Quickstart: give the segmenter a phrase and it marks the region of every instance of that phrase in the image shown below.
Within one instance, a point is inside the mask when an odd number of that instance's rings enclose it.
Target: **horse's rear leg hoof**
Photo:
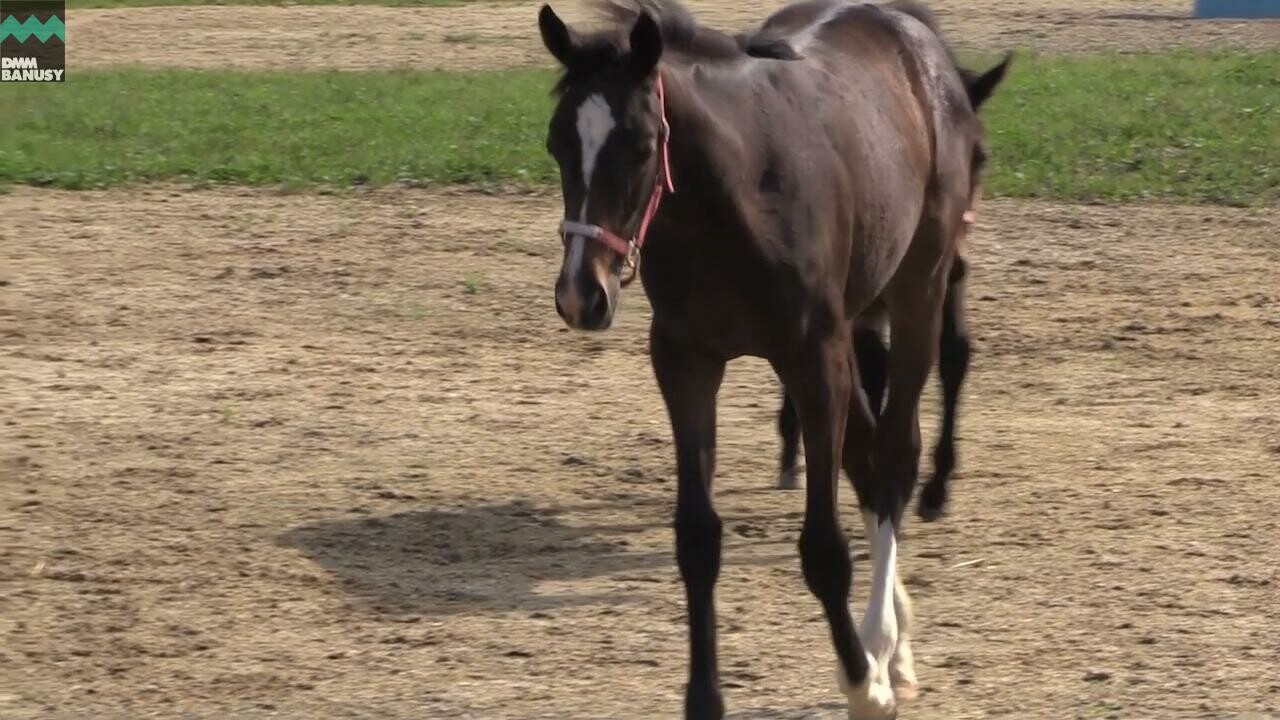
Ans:
[[[898,717],[896,709],[889,710],[887,714],[859,714],[851,707],[848,712],[847,717],[851,720],[894,720]]]
[[[898,701],[908,701],[917,699],[919,694],[918,684],[912,672],[911,677],[893,677],[892,682],[892,686],[895,696]]]
[[[922,489],[917,510],[919,518],[925,522],[933,522],[939,520],[944,514],[947,501],[947,491],[945,485],[930,480]]]
[[[924,522],[934,522],[942,518],[945,512],[943,507],[930,505],[921,502],[918,508],[918,516]]]
[[[889,672],[890,684],[898,701],[907,701],[916,699],[919,693],[917,677],[914,668],[913,654],[911,650],[909,640],[900,640],[900,642],[894,656],[889,665]]]
[[[849,720],[895,720],[898,714],[893,691],[887,686],[879,686],[879,693],[885,697],[865,697],[857,701],[850,695],[847,716]]]
[[[840,684],[848,699],[847,717],[851,720],[893,720],[898,716],[894,690],[886,680],[883,673],[874,658],[868,653],[869,668],[866,679],[859,686],[851,686],[843,679],[843,671],[839,676]]]
[[[776,487],[782,490],[794,490],[803,488],[803,473],[799,468],[791,467],[782,470],[779,474]]]

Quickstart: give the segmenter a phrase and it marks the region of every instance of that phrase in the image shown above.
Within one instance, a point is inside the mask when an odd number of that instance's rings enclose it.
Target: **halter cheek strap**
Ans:
[[[633,281],[638,271],[640,249],[643,245],[650,225],[657,213],[665,191],[675,192],[670,170],[669,153],[670,128],[665,110],[665,93],[660,73],[655,81],[661,121],[659,144],[660,161],[657,175],[637,231],[629,240],[599,225],[565,220],[560,224],[560,233],[567,240],[568,235],[579,235],[598,241],[623,257],[625,266],[629,269],[629,274],[620,282],[624,287]]]

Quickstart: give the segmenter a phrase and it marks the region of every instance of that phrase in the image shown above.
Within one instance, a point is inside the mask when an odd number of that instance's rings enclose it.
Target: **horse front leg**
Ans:
[[[651,327],[650,348],[652,365],[668,412],[675,443],[677,471],[677,498],[674,522],[677,562],[686,591],[690,649],[689,679],[686,692],[685,717],[717,719],[723,717],[725,711],[718,680],[717,642],[714,590],[721,564],[722,523],[713,506],[711,490],[715,463],[716,422],[716,400],[726,362],[706,354],[669,334],[656,323]]]
[[[795,400],[801,421],[807,470],[805,516],[799,544],[803,573],[807,586],[824,608],[839,666],[839,683],[849,699],[849,717],[861,720],[879,720],[894,717],[895,699],[886,677],[876,672],[876,659],[866,653],[855,629],[849,607],[852,566],[847,540],[838,518],[838,491],[850,402],[855,398],[859,408],[859,433],[868,434],[873,423],[864,393],[852,391],[857,376],[846,328],[841,328],[802,352],[793,365],[784,370],[789,395]],[[862,460],[870,461],[865,451]]]

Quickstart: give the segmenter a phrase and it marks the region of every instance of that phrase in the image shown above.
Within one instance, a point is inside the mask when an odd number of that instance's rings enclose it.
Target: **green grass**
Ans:
[[[83,188],[151,180],[280,185],[296,188],[397,183],[508,183],[527,186],[555,185],[555,168],[543,149],[551,73],[534,69],[478,73],[217,72],[138,70],[79,71],[72,69],[66,85],[0,84],[5,123],[0,128],[0,182]],[[1150,198],[1230,204],[1275,204],[1280,199],[1280,52],[1266,55],[1177,55],[1017,58],[1011,76],[984,110],[992,153],[987,189],[989,195],[1085,200]]]
[[[488,285],[487,281],[481,275],[474,273],[469,273],[464,279],[463,283],[464,291],[468,294],[477,294],[487,289]]]
[[[4,106],[6,123],[0,126],[0,181],[80,188],[169,179],[217,183],[349,186],[362,184],[511,182],[530,185],[551,182],[553,168],[542,149],[550,77],[545,71],[521,70],[479,74],[387,72],[383,73],[256,73],[130,70],[71,74],[64,86],[0,84],[0,106]]]
[[[1225,204],[1280,203],[1280,53],[1255,55],[1172,55],[1040,58],[1018,58],[1008,80],[983,110],[992,152],[988,193],[996,195],[1089,199],[1171,198]]]

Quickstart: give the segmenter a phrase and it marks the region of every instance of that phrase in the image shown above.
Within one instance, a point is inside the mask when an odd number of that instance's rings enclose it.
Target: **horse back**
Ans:
[[[831,257],[847,258],[846,296],[855,307],[871,292],[878,292],[898,268],[923,223],[953,225],[968,198],[971,108],[956,64],[926,11],[903,0],[888,6],[849,3],[838,0],[802,0],[780,9],[762,25],[757,41],[775,47],[784,43],[800,59],[786,64],[796,69],[792,77],[809,98],[806,111],[818,114],[812,125],[823,128],[832,149],[832,188],[845,195],[837,215],[848,213],[847,236],[849,253],[830,247]],[[944,229],[939,235],[954,237],[959,233]]]
[[[795,0],[773,13],[744,43],[748,50],[780,58],[796,60],[835,80],[837,87],[822,90],[842,92],[854,102],[877,102],[888,111],[924,117],[924,124],[916,128],[910,117],[894,117],[894,122],[905,131],[921,130],[927,135],[932,155],[949,150],[937,147],[939,140],[953,134],[965,135],[977,118],[967,99],[964,81],[951,50],[943,40],[931,10],[920,0],[892,0],[883,4],[855,3],[845,0]],[[856,117],[862,109],[850,108]],[[905,108],[902,101],[909,101],[913,107]]]

